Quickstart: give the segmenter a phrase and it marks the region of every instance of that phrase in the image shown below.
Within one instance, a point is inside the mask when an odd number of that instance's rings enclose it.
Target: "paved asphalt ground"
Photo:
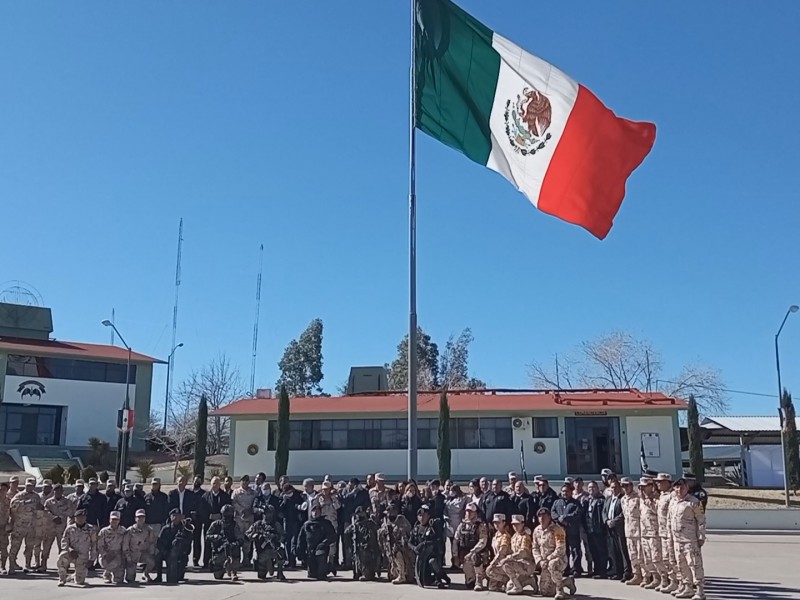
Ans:
[[[90,588],[83,589],[72,586],[57,589],[55,573],[23,575],[0,578],[0,598],[12,600],[42,600],[54,598],[96,599],[105,598],[156,600],[175,598],[176,594],[196,600],[259,599],[269,596],[271,600],[304,600],[308,598],[339,600],[363,600],[379,597],[383,600],[429,599],[450,600],[468,597],[504,597],[498,593],[463,591],[463,576],[454,575],[454,590],[421,589],[413,585],[394,586],[385,582],[363,583],[350,581],[348,572],[328,582],[310,582],[303,579],[304,572],[288,572],[289,582],[259,582],[252,571],[246,571],[239,582],[218,582],[208,573],[189,573],[189,582],[178,586],[155,585],[119,588],[103,584],[99,572],[89,578]],[[800,536],[795,535],[717,533],[711,535],[704,550],[708,598],[718,600],[774,600],[790,598],[800,599]],[[595,598],[599,600],[630,600],[665,599],[670,596],[610,581],[578,580],[577,598]]]

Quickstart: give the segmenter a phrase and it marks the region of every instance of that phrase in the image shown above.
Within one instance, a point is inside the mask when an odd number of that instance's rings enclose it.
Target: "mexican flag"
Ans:
[[[424,132],[506,177],[539,209],[568,222],[582,226],[600,239],[607,235],[624,196],[626,180],[652,149],[656,132],[655,125],[616,117],[593,93],[550,64],[492,31],[449,0],[417,0],[415,36],[416,126]]]

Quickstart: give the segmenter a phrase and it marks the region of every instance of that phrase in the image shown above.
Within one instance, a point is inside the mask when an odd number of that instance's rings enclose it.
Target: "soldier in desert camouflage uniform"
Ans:
[[[494,555],[486,570],[486,575],[488,579],[488,589],[491,591],[504,591],[509,579],[502,567],[504,561],[511,552],[511,535],[508,528],[505,515],[501,513],[493,515],[493,522],[495,533],[492,542],[492,548]]]
[[[244,475],[240,481],[240,487],[232,491],[231,502],[235,512],[235,521],[241,531],[246,532],[254,522],[254,517],[253,506],[256,496],[256,490],[250,487],[250,479],[248,475]],[[250,540],[245,539],[242,546],[243,556],[243,562],[246,566],[251,560],[251,554],[252,544]]]
[[[390,502],[387,507],[377,536],[384,556],[389,562],[388,576],[393,584],[413,583],[414,579],[413,563],[414,558],[408,544],[412,528],[410,523],[400,512],[400,505],[395,502]]]
[[[662,584],[655,590],[664,593],[670,593],[678,589],[678,575],[673,543],[670,519],[670,510],[674,496],[672,490],[672,475],[665,473],[659,473],[655,479],[659,493],[657,506],[658,510],[658,523],[662,554]]]
[[[143,574],[142,581],[147,582],[151,581],[149,575],[156,569],[156,546],[157,538],[152,528],[146,524],[146,513],[145,509],[138,509],[135,514],[136,520],[134,525],[127,529],[128,542],[126,546],[127,552],[125,559],[125,575],[127,583],[132,584],[136,582],[136,572],[137,564],[143,564]]]
[[[56,484],[53,489],[53,495],[44,502],[43,534],[39,564],[42,572],[46,571],[48,559],[54,542],[57,544],[58,552],[61,553],[61,540],[69,518],[71,518],[74,512],[73,504],[63,495],[63,488],[61,484]]]
[[[509,579],[506,589],[507,595],[518,595],[522,594],[526,586],[532,586],[534,594],[538,593],[538,583],[534,571],[535,566],[532,551],[532,532],[526,527],[524,515],[512,515],[512,525],[514,533],[511,539],[511,553],[505,560],[502,566]]]
[[[72,563],[75,567],[74,580],[77,585],[85,586],[88,566],[96,561],[97,547],[97,533],[96,528],[86,522],[86,510],[78,509],[74,514],[74,522],[66,527],[61,544],[62,550],[57,562],[59,581],[59,588],[67,583],[67,570]]]
[[[74,513],[78,508],[78,504],[81,497],[85,491],[85,483],[83,479],[78,479],[75,483],[75,491],[65,497],[72,503],[73,507],[73,516],[71,516],[67,524],[72,524],[74,521]]]
[[[465,517],[456,530],[454,540],[454,545],[463,568],[467,588],[471,587],[476,591],[482,591],[486,582],[486,567],[490,560],[489,526],[479,518],[477,503],[469,502],[465,508]]]
[[[639,482],[639,487],[643,566],[645,573],[645,579],[641,585],[646,589],[655,589],[661,586],[662,577],[667,575],[663,564],[659,534],[658,511],[658,496],[652,479],[643,477]]]
[[[620,482],[624,491],[624,495],[621,501],[624,520],[625,537],[630,560],[632,577],[625,583],[629,585],[640,585],[643,581],[641,530],[640,503],[638,494],[634,489],[632,480],[627,477],[622,477]]]
[[[685,479],[680,479],[675,482],[676,497],[671,517],[671,521],[677,566],[680,574],[681,585],[675,598],[690,598],[694,600],[705,600],[704,585],[704,570],[701,549],[705,542],[706,532],[706,518],[701,502],[695,497],[689,493],[689,485]]]
[[[41,498],[35,491],[35,479],[29,478],[26,482],[24,490],[17,493],[10,502],[10,508],[12,524],[10,549],[9,554],[9,574],[13,574],[19,567],[16,560],[24,540],[25,543],[24,555],[25,559],[25,572],[30,572],[33,552],[37,539],[37,521],[38,515],[43,509]]]
[[[44,538],[48,533],[52,526],[51,518],[43,510],[36,513],[35,525],[36,529],[35,540],[33,548],[32,569],[37,572],[45,572],[46,568],[42,566],[42,545]],[[42,484],[44,488],[39,495],[41,499],[42,506],[53,494],[53,484],[51,480],[45,479]]]
[[[536,513],[540,523],[534,531],[532,551],[537,571],[540,571],[539,592],[542,596],[553,597],[557,600],[561,600],[565,598],[563,590],[564,586],[568,587],[571,594],[575,594],[575,584],[571,577],[564,579],[563,574],[567,565],[566,544],[566,533],[561,526],[552,521],[550,513],[547,509],[543,508]]]
[[[11,529],[10,518],[10,499],[8,496],[9,486],[6,482],[0,483],[0,574],[6,574],[6,564],[8,560],[9,533]]]
[[[120,512],[112,511],[109,516],[109,525],[101,529],[98,536],[97,549],[101,566],[104,568],[103,579],[105,583],[122,584],[125,572],[125,556],[130,553],[126,528],[120,525]]]

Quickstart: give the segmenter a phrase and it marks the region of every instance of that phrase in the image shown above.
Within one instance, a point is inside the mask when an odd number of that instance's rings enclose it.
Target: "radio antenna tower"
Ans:
[[[179,300],[179,291],[181,283],[181,270],[183,233],[183,219],[181,218],[179,224],[176,267],[175,282],[175,295],[173,312],[172,331],[172,342],[170,352],[176,347],[177,341],[178,308]],[[174,353],[168,363],[168,373],[167,378],[169,382],[166,393],[165,404],[165,414],[171,398],[172,376],[174,369],[175,360]]]
[[[258,342],[258,334],[261,298],[263,262],[263,253],[264,247],[261,243],[259,251],[259,269],[257,278],[256,301],[255,319],[254,326],[252,352],[252,359],[250,377],[250,392],[253,396],[256,393],[255,384],[256,365]]]

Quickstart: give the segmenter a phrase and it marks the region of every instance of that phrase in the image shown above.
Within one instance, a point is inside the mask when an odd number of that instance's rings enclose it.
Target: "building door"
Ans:
[[[622,462],[621,457],[619,417],[567,417],[565,421],[565,428],[567,448],[567,460],[568,472],[575,475],[598,474],[604,468],[611,468],[616,474],[620,472]]]
[[[60,442],[62,406],[42,406],[20,405],[4,403],[0,405],[0,444],[11,445],[58,445]]]

